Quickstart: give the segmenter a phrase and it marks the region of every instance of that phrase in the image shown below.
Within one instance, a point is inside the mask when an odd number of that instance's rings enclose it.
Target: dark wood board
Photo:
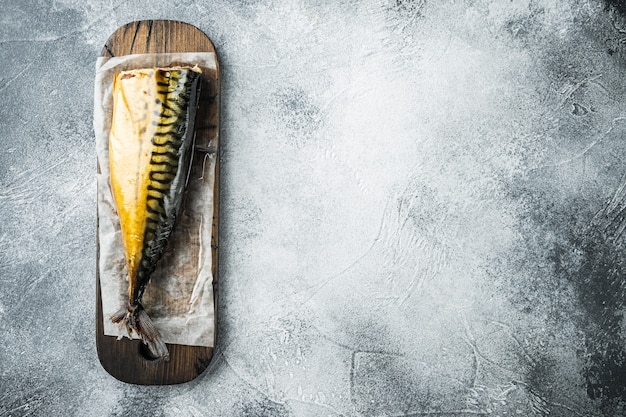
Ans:
[[[192,380],[204,372],[209,364],[213,355],[213,347],[207,347],[167,344],[170,354],[170,361],[156,361],[148,358],[140,341],[126,338],[119,340],[115,337],[104,335],[102,300],[99,269],[97,269],[96,297],[96,343],[99,360],[106,371],[119,380],[130,383],[145,385],[161,385],[182,383]],[[215,52],[212,42],[204,33],[194,26],[183,22],[164,20],[145,20],[129,23],[117,29],[106,42],[101,55],[107,57],[135,54],[179,52]],[[211,138],[209,149],[201,149],[200,152],[218,152],[219,112],[219,91],[220,85],[219,64],[216,70],[204,70],[204,79],[196,123],[196,137]],[[219,156],[216,162],[212,232],[211,241],[214,305],[217,306],[218,222],[219,188]],[[99,244],[97,250],[97,260],[101,259]],[[207,324],[216,327],[216,314],[215,321]]]

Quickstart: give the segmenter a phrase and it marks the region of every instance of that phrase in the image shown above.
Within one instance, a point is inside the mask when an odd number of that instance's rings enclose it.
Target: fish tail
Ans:
[[[153,323],[141,304],[137,304],[133,306],[129,304],[120,309],[111,316],[111,322],[120,324],[120,326],[125,326],[129,336],[133,333],[137,334],[148,349],[152,358],[160,359],[165,361],[169,361],[169,353],[160,333]]]

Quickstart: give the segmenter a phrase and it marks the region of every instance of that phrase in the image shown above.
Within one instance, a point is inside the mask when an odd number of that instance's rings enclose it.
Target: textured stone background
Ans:
[[[626,21],[620,7],[598,0],[540,0],[192,1],[2,1],[0,9],[0,219],[0,416],[424,416],[619,416],[626,407],[626,265],[624,261],[626,217],[626,83]],[[99,366],[94,338],[95,258],[95,154],[92,124],[94,63],[107,37],[121,24],[148,17],[184,20],[203,29],[215,42],[222,64],[222,186],[219,344],[211,370],[192,383],[168,387],[138,387],[116,381]]]

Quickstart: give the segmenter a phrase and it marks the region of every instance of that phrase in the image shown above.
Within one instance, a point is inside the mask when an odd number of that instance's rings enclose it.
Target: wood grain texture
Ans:
[[[96,299],[96,341],[98,356],[103,367],[116,378],[125,382],[146,385],[159,385],[183,383],[192,380],[205,371],[213,355],[213,348],[171,344],[167,344],[170,354],[170,362],[149,360],[146,356],[143,345],[139,340],[120,339],[104,335],[103,316],[100,277],[97,272]],[[181,52],[215,52],[213,44],[205,34],[194,26],[182,22],[163,20],[147,20],[129,23],[117,29],[106,42],[101,55],[107,57],[135,54]],[[205,144],[203,148],[196,150],[201,153],[217,153],[219,148],[218,138],[219,126],[219,64],[216,70],[203,70],[204,78],[196,124],[196,143]],[[213,220],[211,237],[213,285],[215,306],[217,305],[219,183],[219,158],[218,156],[215,176]],[[195,155],[196,161],[201,164],[203,157]],[[101,258],[99,245],[97,251],[97,259]],[[215,322],[206,325],[217,326]]]

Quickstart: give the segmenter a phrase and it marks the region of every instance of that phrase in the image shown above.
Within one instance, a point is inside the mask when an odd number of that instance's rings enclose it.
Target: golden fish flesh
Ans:
[[[152,357],[169,360],[168,350],[159,333],[141,304],[143,294],[157,263],[162,255],[175,223],[181,204],[190,169],[194,143],[194,124],[202,75],[197,67],[174,67],[130,70],[115,74],[113,89],[113,111],[111,129],[109,137],[110,183],[116,209],[119,218],[128,276],[128,302],[111,317],[112,321],[126,327],[128,334],[136,333],[147,346]]]

